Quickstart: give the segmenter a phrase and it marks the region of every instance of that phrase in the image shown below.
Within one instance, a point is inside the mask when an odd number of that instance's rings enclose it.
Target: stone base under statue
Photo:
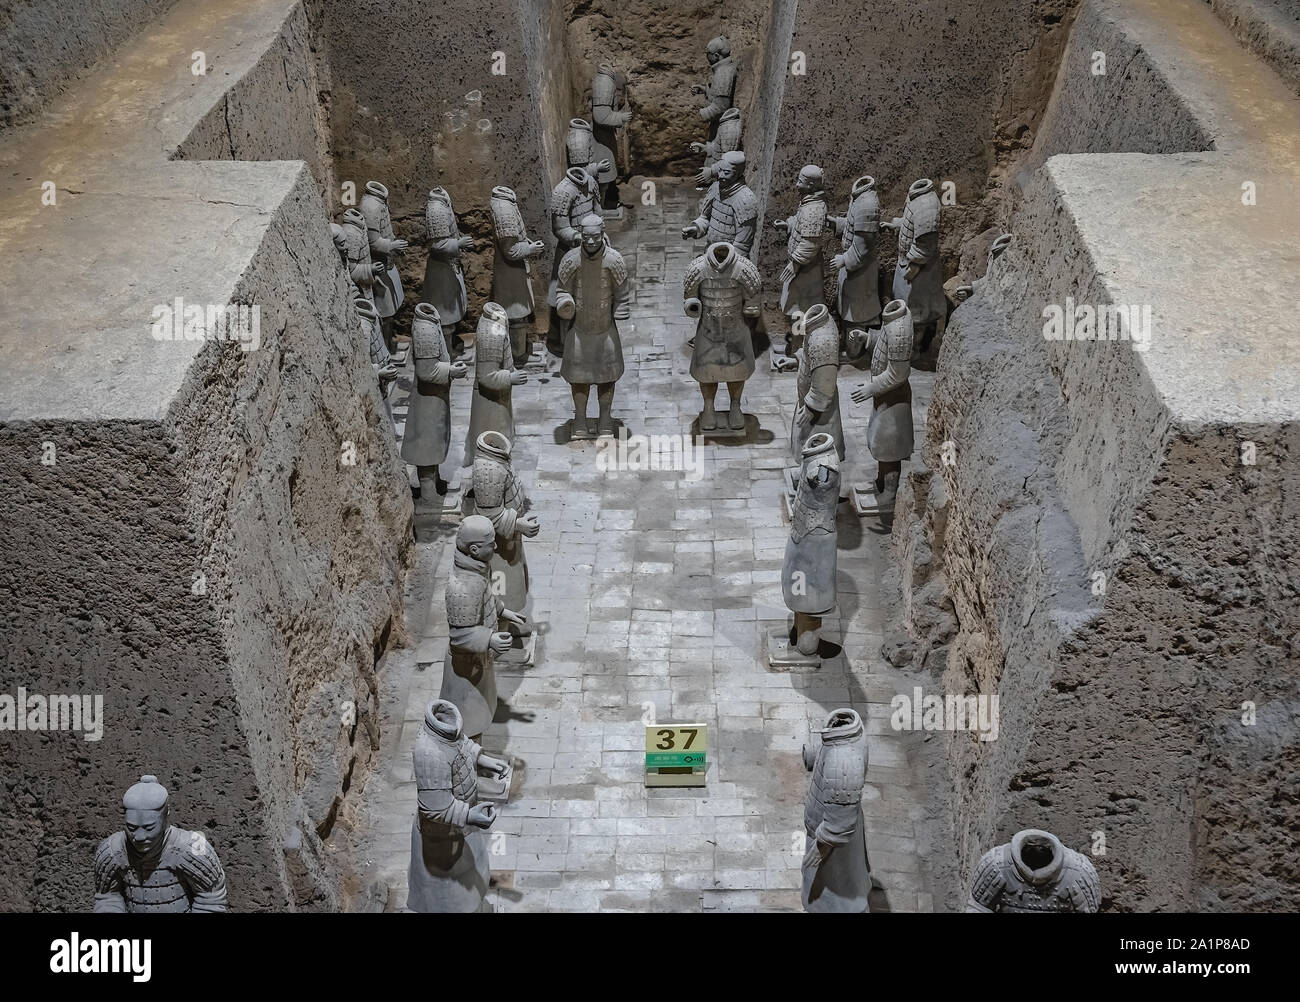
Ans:
[[[792,626],[770,628],[765,634],[765,643],[769,666],[773,669],[791,671],[803,670],[808,671],[820,669],[824,664],[839,657],[843,650],[840,646],[822,638],[816,654],[805,654],[799,651],[792,639]]]
[[[892,515],[894,511],[896,495],[883,501],[878,497],[873,483],[868,482],[863,484],[854,485],[852,492],[852,502],[855,513],[860,517],[871,517]]]

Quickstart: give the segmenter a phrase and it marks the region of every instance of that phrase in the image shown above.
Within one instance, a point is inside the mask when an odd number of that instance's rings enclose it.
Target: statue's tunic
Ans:
[[[498,705],[493,653],[489,645],[493,633],[497,632],[498,619],[504,606],[492,592],[489,565],[457,550],[445,590],[446,606],[450,633],[448,650],[444,662],[441,698],[453,703],[461,713],[465,732],[473,736],[481,735],[491,721]]]
[[[940,202],[931,182],[928,187],[915,184],[909,189],[908,200],[898,229],[898,253],[893,285],[893,297],[907,302],[914,324],[927,324],[944,318],[946,307],[939,242]],[[909,284],[904,275],[910,263],[919,263],[920,269],[914,281]]]
[[[806,852],[802,868],[802,899],[805,910],[811,913],[864,913],[869,911],[868,897],[872,884],[867,851],[865,819],[861,804],[867,774],[868,750],[865,728],[859,715],[851,710],[839,710],[831,715],[821,739],[803,749],[804,764],[811,772],[804,813]],[[814,849],[818,840],[833,847],[824,861]]]
[[[705,148],[705,168],[710,169],[728,152],[740,151],[742,147],[742,123],[739,109],[734,107],[727,110],[719,119],[716,136],[704,144]]]
[[[912,397],[909,379],[913,340],[913,326],[909,312],[888,321],[880,331],[871,331],[871,378],[864,389],[873,397],[873,407],[869,421],[867,439],[871,455],[879,462],[903,461],[910,457],[914,448]]]
[[[412,322],[412,351],[415,373],[415,385],[408,399],[408,411],[401,452],[404,462],[418,466],[437,466],[444,462],[449,448],[451,431],[450,404],[451,360],[440,325],[437,320],[421,313],[420,305]]]
[[[1034,830],[1018,832],[1011,842],[991,849],[980,858],[973,875],[971,895],[966,908],[968,912],[1044,913],[1077,912],[1090,913],[1098,911],[1101,891],[1096,870],[1086,856],[1064,846],[1050,833]],[[1025,841],[1031,838],[1047,841],[1051,847],[1051,859],[1037,868],[1024,859],[1023,850]]]
[[[224,871],[215,851],[202,833],[169,826],[156,850],[148,856],[141,855],[130,843],[124,832],[117,832],[102,841],[96,852],[93,865],[95,889],[93,912],[163,913],[180,912],[227,912],[227,891]]]
[[[803,195],[797,212],[787,219],[788,232],[787,253],[789,262],[794,268],[794,275],[783,283],[779,304],[784,314],[788,317],[807,312],[812,306],[825,303],[822,249],[828,232],[828,213],[823,191]]]
[[[523,535],[516,530],[517,519],[524,514],[526,503],[525,493],[512,467],[509,453],[494,446],[490,435],[487,441],[479,441],[472,469],[472,480],[476,513],[489,519],[496,529],[497,548],[490,561],[490,574],[494,591],[507,609],[520,613],[525,607],[528,595],[528,572]]]
[[[470,808],[478,804],[476,769],[481,747],[464,735],[460,722],[453,717],[450,721],[427,715],[413,747],[414,774],[418,795],[417,809],[412,830],[411,856],[408,874],[408,910],[424,913],[470,913],[482,910],[490,879],[489,845],[485,830],[466,824]]]
[[[626,265],[620,253],[606,245],[594,256],[579,247],[569,251],[562,260],[558,278],[557,305],[572,301],[575,313],[565,336],[564,351],[560,374],[570,384],[599,384],[616,382],[625,370],[620,336],[613,314],[618,307],[628,302],[631,292]]]
[[[436,189],[430,195],[426,208],[426,221],[430,243],[421,299],[435,307],[444,328],[453,326],[463,319],[467,311],[467,295],[461,263],[460,232],[453,208],[443,189]]]
[[[805,330],[805,343],[797,353],[798,367],[796,383],[797,403],[803,405],[801,421],[798,405],[792,418],[789,446],[794,462],[800,463],[804,446],[809,436],[819,432],[829,433],[833,439],[838,457],[844,459],[845,451],[837,380],[839,369],[839,329],[824,307],[809,322]],[[819,414],[814,421],[811,416],[813,410]]]
[[[689,265],[684,284],[684,298],[699,298],[700,312],[690,370],[691,377],[702,383],[745,381],[754,373],[755,365],[752,336],[744,316],[744,309],[758,304],[761,294],[761,279],[755,265],[730,245],[724,243],[712,245]]]
[[[405,301],[399,271],[392,257],[395,239],[388,202],[388,189],[380,183],[371,181],[366,184],[359,208],[366,221],[368,242],[372,260],[384,264],[385,271],[374,278],[373,287],[375,304],[380,316],[386,318],[393,316]]]
[[[548,305],[555,306],[558,277],[561,262],[568,251],[576,248],[580,238],[580,221],[588,214],[599,214],[599,190],[597,180],[581,168],[570,168],[552,193],[550,212],[552,231],[556,239],[548,295]]]
[[[502,318],[494,319],[486,309],[477,326],[475,338],[475,387],[471,405],[470,425],[466,447],[470,455],[478,438],[485,431],[498,431],[513,442],[514,433],[512,398],[513,388],[511,376],[515,369],[508,326]]]
[[[835,520],[840,481],[838,459],[832,446],[821,451],[805,457],[799,472],[790,536],[785,552],[782,573],[783,596],[787,607],[794,612],[822,616],[836,606],[837,532]]]
[[[504,307],[509,321],[527,320],[534,315],[534,299],[529,258],[531,243],[527,235],[515,193],[508,188],[493,188],[490,203],[494,225],[495,247],[491,293],[492,301]]]
[[[724,187],[716,180],[710,187],[703,200],[700,216],[693,222],[704,232],[704,238],[709,244],[721,242],[733,244],[746,258],[750,256],[754,242],[758,211],[757,197],[743,181],[736,181]]]
[[[837,274],[837,310],[842,320],[857,325],[871,324],[879,317],[881,310],[877,248],[879,228],[879,201],[872,179],[861,179],[854,185],[845,218],[835,223],[841,234],[841,251],[846,261]]]

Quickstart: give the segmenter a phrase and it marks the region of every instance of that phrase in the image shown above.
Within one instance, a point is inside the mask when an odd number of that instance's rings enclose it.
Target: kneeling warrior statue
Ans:
[[[467,376],[467,365],[462,361],[451,362],[436,309],[428,303],[417,303],[412,324],[412,348],[415,372],[415,384],[408,400],[408,411],[401,451],[403,461],[417,467],[420,498],[427,502],[447,491],[447,484],[439,474],[439,467],[446,459],[451,435],[450,394],[451,381]]]
[[[873,177],[863,176],[854,181],[845,217],[830,217],[830,221],[841,237],[841,252],[832,259],[832,266],[837,272],[837,308],[841,321],[864,327],[874,326],[880,316],[881,308],[878,280],[877,241],[880,223],[880,207]]]
[[[528,334],[534,317],[534,298],[531,280],[530,259],[538,257],[545,251],[544,241],[529,241],[515,192],[506,186],[493,187],[490,202],[494,226],[495,246],[491,293],[492,300],[505,309],[509,327],[511,349],[516,367],[522,367],[529,358]]]
[[[567,330],[560,374],[570,385],[575,409],[571,434],[574,439],[592,438],[587,419],[587,410],[591,385],[597,385],[599,410],[598,435],[611,438],[615,433],[612,406],[616,382],[624,373],[624,361],[617,321],[630,315],[631,284],[623,257],[606,242],[602,217],[591,213],[581,221],[581,245],[566,254],[560,265],[557,290],[557,310],[562,318],[572,321]]]
[[[898,253],[893,285],[893,297],[906,301],[914,325],[924,332],[917,353],[924,355],[937,335],[941,333],[946,314],[946,298],[943,288],[942,262],[940,256],[940,222],[941,204],[931,179],[919,179],[910,186],[903,215],[881,225],[881,229],[892,229],[898,231]]]
[[[385,341],[391,351],[395,350],[393,338],[393,319],[404,298],[399,271],[393,257],[409,247],[408,241],[395,238],[388,202],[389,190],[378,181],[368,181],[359,207],[367,226],[367,234],[372,261],[376,264],[373,287],[375,304],[380,317]]]
[[[730,404],[728,427],[736,432],[745,429],[745,419],[741,409],[741,397],[745,382],[754,372],[755,362],[751,332],[744,318],[758,315],[760,306],[761,278],[755,265],[729,243],[714,243],[690,264],[684,283],[684,306],[686,315],[699,318],[690,373],[700,384],[704,407],[699,418],[699,431],[704,432],[717,430],[715,400],[719,382],[727,382]]]
[[[481,747],[465,735],[461,715],[454,703],[439,699],[430,704],[412,750],[418,801],[412,831],[406,910],[423,913],[471,913],[485,910],[485,898],[490,879],[489,848],[484,834],[498,816],[494,805],[478,803],[478,772],[480,768],[504,778],[510,771],[506,762],[484,754]]]
[[[185,830],[168,824],[168,792],[153,775],[145,775],[127,790],[122,801],[125,814],[125,828],[101,841],[94,858],[94,912],[138,913],[173,912],[227,912],[226,876],[217,854],[201,832]]]
[[[837,539],[836,513],[839,497],[840,473],[835,444],[831,435],[821,432],[812,435],[803,447],[803,460],[798,476],[789,538],[785,552],[782,571],[783,596],[787,606],[794,614],[793,628],[776,630],[769,634],[769,660],[775,665],[820,665],[821,619],[836,607]]]
[[[426,207],[426,223],[430,244],[421,299],[433,306],[439,317],[445,335],[450,333],[453,346],[459,352],[460,339],[456,329],[467,313],[467,295],[461,262],[462,253],[474,246],[472,237],[461,235],[449,192],[441,186],[430,190]]]
[[[872,407],[867,433],[868,449],[878,464],[874,484],[855,487],[855,508],[863,515],[891,513],[894,509],[903,461],[909,459],[914,447],[912,396],[909,382],[913,341],[913,326],[909,310],[903,300],[893,300],[884,308],[882,329],[866,332],[854,328],[849,335],[849,352],[856,357],[863,350],[871,350],[870,381],[858,384],[851,395],[855,403],[861,404],[871,399]]]
[[[1098,910],[1101,896],[1099,879],[1093,864],[1086,856],[1062,845],[1057,837],[1045,831],[1032,829],[1018,832],[1010,842],[991,849],[983,855],[976,866],[966,911],[983,913],[1000,912],[1014,913],[1071,912],[1093,913]]]
[[[868,743],[864,725],[858,713],[845,707],[829,714],[825,728],[812,736],[812,742],[803,746],[803,763],[811,773],[804,810],[806,850],[802,865],[802,900],[805,911],[812,913],[869,913],[868,895],[873,885],[866,843],[866,830],[862,802],[868,767]]]

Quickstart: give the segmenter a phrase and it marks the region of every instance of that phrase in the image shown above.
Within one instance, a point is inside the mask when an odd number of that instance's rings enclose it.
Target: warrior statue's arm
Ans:
[[[826,804],[823,809],[823,818],[813,835],[817,843],[834,848],[847,844],[856,833],[860,809],[859,805],[839,804]]]
[[[908,381],[910,372],[910,359],[898,359],[890,358],[885,371],[873,377],[860,388],[863,396],[876,396],[884,394],[901,386]]]
[[[707,93],[708,101],[699,111],[700,117],[707,122],[711,122],[720,118],[731,106],[728,95],[721,93],[713,93],[711,87]]]
[[[449,625],[449,637],[452,645],[463,650],[478,654],[486,653],[489,649],[489,643],[495,631],[492,626],[477,624],[466,626]]]
[[[861,230],[854,230],[850,244],[843,252],[843,266],[851,272],[861,268],[867,257],[867,233]]]
[[[397,238],[390,239],[382,237],[376,230],[368,230],[368,240],[372,254],[389,255],[406,249],[409,245],[407,241]]]
[[[996,847],[986,852],[977,863],[972,879],[971,891],[965,911],[969,913],[993,913],[997,908],[1004,886],[1001,874],[1001,847]]]
[[[420,816],[432,822],[447,825],[454,828],[463,829],[467,826],[471,805],[467,802],[456,798],[452,793],[449,769],[444,780],[438,783],[437,788],[423,788],[419,790],[417,805]]]
[[[632,284],[629,276],[623,272],[620,281],[617,273],[611,272],[611,278],[614,282],[613,297],[613,318],[618,319],[625,319],[630,316],[630,305],[632,290]]]
[[[693,318],[698,318],[702,311],[702,304],[698,294],[702,278],[702,271],[693,264],[688,269],[683,286],[683,306],[685,314]]]
[[[461,255],[461,245],[460,240],[455,234],[447,237],[431,241],[429,251],[430,255],[445,260],[454,260]]]
[[[865,355],[870,355],[880,334],[880,330],[863,330],[854,328],[849,331],[846,341],[846,355],[853,361]],[[867,384],[860,384],[863,388]]]
[[[809,267],[819,260],[821,252],[821,243],[800,234],[789,254],[789,258],[796,271],[801,271]]]
[[[516,509],[500,504],[494,504],[486,505],[481,503],[483,499],[479,497],[478,513],[486,517],[494,524],[498,538],[509,539],[516,535],[516,522],[520,514]]]
[[[907,260],[911,263],[918,265],[923,265],[934,259],[938,254],[939,233],[933,232],[915,237],[907,253]]]
[[[485,344],[479,346],[476,362],[476,376],[478,383],[495,391],[507,390],[513,383],[512,376],[512,360],[508,351],[500,350],[500,346],[492,346]]]
[[[374,271],[370,260],[364,258],[355,262],[349,262],[349,274],[352,282],[360,288],[367,288],[374,280]]]
[[[804,406],[811,412],[819,414],[827,410],[833,403],[836,397],[838,364],[826,364],[813,368],[809,388],[803,400]]]
[[[92,911],[96,913],[123,913],[127,911],[121,880],[121,871],[115,864],[114,837],[110,836],[98,848],[94,859],[93,870],[95,889]]]
[[[526,239],[521,239],[512,243],[507,240],[500,241],[500,246],[505,257],[511,261],[524,260],[533,255],[534,249],[533,242]]]
[[[594,124],[614,128],[620,128],[626,125],[631,119],[631,111],[618,111],[610,104],[601,104],[593,103],[592,114]]]
[[[430,395],[434,393],[437,386],[449,385],[451,381],[452,364],[449,359],[441,358],[420,358],[416,357],[415,363],[416,388],[421,395]]]
[[[224,870],[214,849],[199,832],[192,832],[179,848],[184,854],[179,865],[192,896],[191,911],[195,913],[222,913],[228,910],[226,881]]]

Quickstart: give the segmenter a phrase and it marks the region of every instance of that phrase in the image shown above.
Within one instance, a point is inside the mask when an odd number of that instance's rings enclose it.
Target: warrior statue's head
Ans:
[[[148,856],[160,848],[168,827],[167,791],[153,775],[143,775],[138,783],[131,786],[123,796],[125,819],[124,833],[132,848],[141,855]]]
[[[496,535],[495,528],[489,519],[480,515],[470,515],[463,519],[456,537],[456,544],[458,551],[485,564],[496,550]]]
[[[583,217],[580,223],[581,245],[585,253],[590,256],[594,256],[603,249],[605,242],[604,223],[602,217],[593,213]]]
[[[800,169],[796,186],[797,190],[802,194],[806,194],[822,190],[824,186],[824,178],[822,170],[818,165],[808,164]]]
[[[723,155],[715,166],[716,177],[720,188],[724,188],[743,180],[745,165],[745,155],[739,151],[732,151]]]
[[[706,56],[709,64],[712,65],[731,55],[731,45],[729,39],[725,36],[718,36],[709,41],[706,50]]]

